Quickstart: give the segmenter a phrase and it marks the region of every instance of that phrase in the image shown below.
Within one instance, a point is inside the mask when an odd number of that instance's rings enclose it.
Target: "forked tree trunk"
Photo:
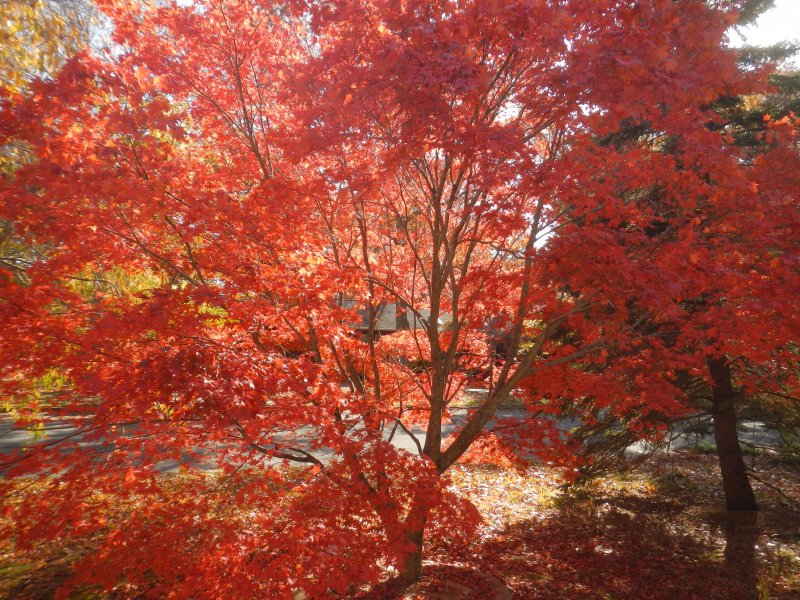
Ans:
[[[746,470],[737,432],[737,419],[735,409],[735,397],[732,382],[730,363],[724,357],[707,360],[712,380],[712,412],[715,438],[720,466],[727,510],[758,510],[754,494]]]

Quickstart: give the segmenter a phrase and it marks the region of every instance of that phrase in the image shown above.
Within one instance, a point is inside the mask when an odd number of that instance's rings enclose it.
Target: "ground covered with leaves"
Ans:
[[[600,479],[567,491],[546,471],[537,470],[523,475],[486,468],[458,468],[454,474],[455,485],[472,497],[485,519],[480,541],[470,548],[436,547],[426,587],[421,588],[423,597],[432,596],[445,579],[453,576],[445,567],[442,577],[437,577],[435,563],[468,568],[503,580],[515,597],[548,599],[577,598],[627,599],[632,598],[769,599],[800,597],[800,479],[798,467],[778,463],[767,457],[752,458],[751,466],[762,481],[753,481],[762,508],[756,515],[725,511],[716,457],[687,450],[658,457],[632,473]]]
[[[769,457],[752,457],[750,466],[760,479],[753,482],[762,508],[756,515],[725,512],[715,456],[686,450],[655,458],[633,473],[611,476],[567,490],[553,473],[542,469],[519,472],[472,465],[455,467],[452,484],[476,504],[484,518],[479,537],[471,545],[452,546],[433,540],[428,550],[425,579],[404,597],[411,598],[474,598],[589,599],[682,598],[713,599],[787,599],[800,597],[800,466],[782,464]],[[0,541],[0,598],[49,599],[71,573],[72,562],[93,547],[90,535],[79,544],[53,543],[23,552],[14,547],[12,538]],[[403,597],[383,587],[360,593],[361,598]],[[121,584],[115,598],[135,598],[140,593]],[[88,590],[74,598],[101,598]]]

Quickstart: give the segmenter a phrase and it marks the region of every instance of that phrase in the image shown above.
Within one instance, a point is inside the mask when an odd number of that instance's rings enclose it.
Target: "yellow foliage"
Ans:
[[[88,43],[89,27],[93,11],[87,0],[3,0],[0,4],[0,82],[12,92],[23,92],[30,81],[36,78],[53,74],[65,61]]]
[[[97,13],[89,0],[0,0],[0,87],[11,93],[24,93],[33,79],[53,75],[72,56],[88,44],[91,26]],[[27,154],[24,147],[12,143],[0,148],[0,173],[12,173],[18,165],[27,161]]]

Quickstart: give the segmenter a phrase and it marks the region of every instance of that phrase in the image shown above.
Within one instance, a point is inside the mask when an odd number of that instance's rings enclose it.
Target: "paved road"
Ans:
[[[83,420],[88,423],[89,417],[71,419],[53,418],[45,420],[42,429],[35,431],[18,429],[9,415],[0,415],[0,464],[3,456],[22,448],[40,444],[54,444],[59,440],[69,439],[83,447],[98,449],[113,443],[109,440],[93,441],[84,441],[79,429]],[[760,422],[746,421],[739,426],[739,440],[748,445],[762,447],[778,447],[780,443],[779,433]],[[709,428],[709,433],[697,434],[682,434],[675,436],[670,444],[672,450],[689,446],[714,445],[713,434]],[[302,428],[277,437],[277,441],[282,442],[286,445],[308,449],[314,436],[313,428]],[[418,452],[415,440],[401,429],[397,428],[391,442],[396,447],[415,454]],[[466,423],[467,409],[453,409],[453,421],[443,426],[443,439]],[[523,409],[502,409],[497,412],[495,419],[523,419],[529,414]],[[160,472],[177,472],[181,466],[178,459],[159,462],[156,467]],[[642,441],[628,447],[628,454],[638,454],[650,451],[652,447]],[[214,470],[217,466],[213,459],[213,448],[207,450],[208,460],[197,465],[204,470]],[[316,449],[313,454],[325,463],[333,456],[332,450]],[[558,422],[558,428],[565,431],[579,424],[575,418]],[[422,428],[414,426],[411,430],[421,446],[425,444],[425,434]],[[116,436],[135,435],[136,426],[128,426],[118,429]],[[390,435],[388,426],[385,436]]]
[[[108,440],[94,441],[84,441],[80,430],[84,421],[87,425],[91,417],[73,418],[49,418],[45,420],[41,429],[35,431],[20,429],[15,426],[12,418],[4,414],[0,418],[0,464],[3,454],[7,455],[21,448],[34,446],[40,444],[56,444],[60,439],[78,443],[79,447],[99,449],[113,442]],[[296,431],[277,436],[276,441],[285,443],[286,445],[308,449],[315,433],[312,428],[302,428]],[[393,446],[415,454],[418,453],[417,442],[401,428],[395,430],[392,440]],[[467,409],[452,409],[453,418],[451,422],[443,426],[442,438],[445,438],[463,425],[467,417]],[[523,409],[502,409],[496,413],[495,419],[524,419],[528,413]],[[171,472],[179,470],[181,463],[177,460],[159,462],[156,467],[160,472]],[[409,429],[420,445],[424,445],[426,436],[423,429],[417,425]],[[314,455],[324,462],[331,459],[333,452],[324,448],[314,450]],[[117,430],[116,436],[135,435],[136,426],[126,426]],[[208,461],[196,465],[205,470],[214,470],[216,465],[210,456]],[[389,437],[391,427],[386,427],[385,438]],[[207,453],[213,456],[213,449],[208,449]],[[572,426],[565,421],[564,428]],[[495,421],[489,424],[490,429]],[[281,462],[277,459],[273,462]]]

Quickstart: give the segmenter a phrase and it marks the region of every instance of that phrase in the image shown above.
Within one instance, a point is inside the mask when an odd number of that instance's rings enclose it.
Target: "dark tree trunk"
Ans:
[[[418,505],[410,511],[404,522],[405,530],[399,543],[404,549],[399,562],[399,579],[409,585],[415,583],[422,578],[422,563],[424,543],[424,536],[428,513],[428,508]]]
[[[410,546],[405,554],[401,565],[399,577],[403,581],[410,584],[419,581],[422,575],[422,568],[423,546],[424,533],[423,528],[405,533],[406,543]]]
[[[735,396],[733,388],[730,365],[725,357],[707,360],[712,380],[712,410],[715,438],[727,508],[729,510],[748,510],[753,511],[758,509],[754,494],[746,470],[737,432],[737,419],[735,409]]]

